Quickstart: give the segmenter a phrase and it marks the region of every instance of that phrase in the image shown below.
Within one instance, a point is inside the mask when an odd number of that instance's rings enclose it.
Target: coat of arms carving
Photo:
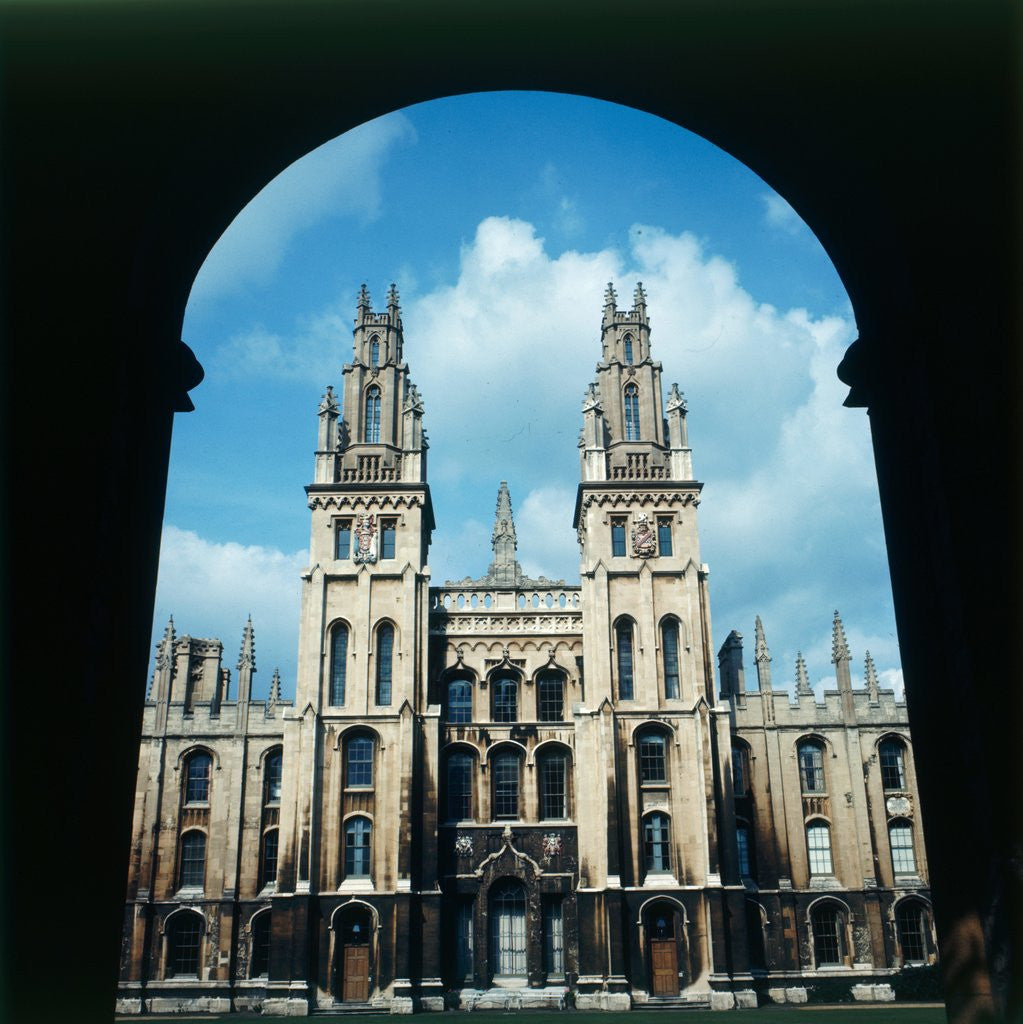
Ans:
[[[454,846],[455,853],[459,856],[464,857],[471,857],[474,849],[472,836],[465,834],[458,834],[455,841]]]
[[[645,558],[650,557],[656,554],[656,542],[654,532],[648,517],[645,513],[640,513],[636,518],[632,533],[633,554],[638,557]]]
[[[353,561],[358,564],[375,563],[377,559],[376,536],[377,531],[374,515],[367,513],[361,513],[357,518],[354,530],[356,541],[355,550],[353,556]]]
[[[544,858],[549,858],[561,855],[563,848],[563,844],[562,835],[555,833],[548,833],[543,835],[542,842],[542,849]]]

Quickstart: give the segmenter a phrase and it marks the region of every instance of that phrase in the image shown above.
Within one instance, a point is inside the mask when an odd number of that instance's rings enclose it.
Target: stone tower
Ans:
[[[636,287],[631,310],[619,310],[613,286],[607,288],[601,328],[601,359],[582,403],[581,474],[574,519],[581,550],[581,602],[586,650],[586,688],[591,722],[579,724],[579,752],[593,744],[592,777],[601,779],[600,795],[585,817],[600,824],[580,835],[580,873],[601,890],[609,919],[641,919],[641,906],[661,890],[666,897],[680,885],[703,892],[700,911],[716,923],[741,910],[741,902],[721,889],[723,879],[738,882],[732,838],[720,828],[730,797],[719,782],[729,772],[729,708],[716,702],[710,651],[710,618],[706,568],[700,560],[696,511],[702,485],[693,478],[684,397],[673,384],[666,407],[662,402],[661,364],[653,359],[645,295],[641,283]],[[682,915],[658,911],[659,928],[675,936],[686,926]],[[689,949],[693,963],[712,969],[712,950],[707,946]]]
[[[352,361],[343,367],[344,390],[340,405],[330,387],[321,400],[314,482],[306,488],[311,516],[310,564],[303,577],[295,717],[287,723],[288,758],[282,807],[282,847],[274,919],[293,918],[291,963],[305,963],[311,951],[303,948],[308,913],[326,914],[328,957],[363,956],[392,964],[395,998],[402,999],[409,979],[409,943],[393,948],[395,934],[408,934],[408,895],[420,853],[412,818],[413,766],[422,759],[422,734],[416,718],[426,709],[428,550],[434,523],[426,472],[427,443],[423,428],[423,405],[403,357],[403,330],[397,290],[391,285],[385,313],[373,313],[365,285],[358,296]],[[359,992],[299,991],[308,976],[304,970],[292,977],[283,950],[267,1000],[287,1012],[287,1000],[360,999]]]

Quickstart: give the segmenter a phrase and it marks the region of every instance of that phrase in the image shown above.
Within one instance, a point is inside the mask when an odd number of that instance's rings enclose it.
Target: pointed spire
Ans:
[[[865,685],[867,690],[870,703],[879,703],[879,684],[874,663],[869,650],[865,655]]]
[[[371,299],[366,284],[362,282],[357,301],[357,307],[360,313],[364,311],[368,313],[371,309]]]
[[[489,575],[493,577],[497,583],[516,586],[521,577],[521,569],[515,558],[517,539],[514,523],[510,494],[507,482],[501,480],[496,503],[495,520],[492,536],[492,546],[494,553],[494,559],[489,570]]]
[[[796,697],[812,695],[812,690],[809,683],[805,660],[800,652],[797,652],[796,671]]]
[[[604,300],[605,309],[617,309],[617,294],[614,288],[613,283],[609,282],[605,291]]]
[[[755,621],[755,660],[758,662],[769,662],[771,659],[767,645],[761,619],[757,614]]]
[[[646,297],[642,282],[638,282],[634,291],[633,308],[636,311],[643,311],[646,307]]]
[[[847,643],[842,622],[838,610],[834,612],[833,630],[832,663],[837,665],[841,661],[849,661],[851,657],[850,651]]]
[[[237,670],[248,669],[251,673],[256,671],[254,639],[254,631],[251,617],[251,613],[243,630],[243,635]]]
[[[272,707],[281,701],[281,681],[279,668],[275,667],[271,683],[268,706]]]

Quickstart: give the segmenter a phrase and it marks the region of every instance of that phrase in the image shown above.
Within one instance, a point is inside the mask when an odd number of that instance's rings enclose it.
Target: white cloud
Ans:
[[[431,444],[430,471],[439,526],[430,558],[435,580],[482,575],[488,563],[491,504],[500,478],[508,479],[516,511],[519,560],[530,575],[575,577],[579,557],[570,517],[578,478],[579,400],[599,357],[600,318],[606,281],[615,281],[621,307],[629,307],[637,279],[647,288],[654,357],[664,363],[664,387],[677,380],[690,398],[689,428],[697,475],[707,481],[700,512],[703,558],[711,563],[715,634],[719,641],[734,627],[751,637],[754,614],[761,613],[779,666],[779,687],[790,683],[797,648],[805,653],[813,679],[830,670],[830,614],[840,606],[857,663],[868,646],[881,674],[898,670],[898,652],[886,610],[886,565],[866,415],[842,407],[845,391],[834,370],[855,333],[851,321],[841,317],[812,318],[803,310],[782,311],[757,301],[741,286],[736,266],[710,253],[693,235],[634,225],[628,250],[550,252],[529,222],[497,216],[483,220],[461,253],[458,277],[452,284],[404,297],[405,355],[424,397]],[[229,343],[230,361],[244,372],[299,377],[313,384],[341,383],[340,364],[350,358],[350,310],[336,309],[305,319],[290,339],[254,331]],[[453,490],[464,504],[444,507]]]
[[[371,220],[379,214],[382,201],[381,170],[390,151],[397,145],[413,143],[416,134],[409,120],[399,112],[362,125],[312,151],[279,174],[242,209],[209,253],[194,283],[190,301],[204,300],[248,286],[265,284],[273,278],[293,240],[305,230],[328,217],[353,216]]]
[[[177,634],[220,638],[224,646],[223,665],[232,670],[232,694],[236,683],[234,671],[246,616],[251,613],[255,630],[258,672],[255,687],[257,697],[267,693],[275,664],[281,667],[285,695],[293,695],[297,643],[296,632],[299,616],[300,572],[309,558],[306,550],[289,554],[274,548],[208,541],[194,532],[166,524],[163,529],[153,636],[158,640],[170,616],[174,615]]]
[[[793,236],[805,229],[804,222],[786,200],[772,192],[760,194],[765,207],[765,221],[770,228],[779,229]]]

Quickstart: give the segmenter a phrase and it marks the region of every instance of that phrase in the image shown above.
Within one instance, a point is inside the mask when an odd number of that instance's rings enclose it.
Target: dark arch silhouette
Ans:
[[[202,370],[179,340],[186,297],[203,258],[236,212],[274,175],[316,145],[388,110],[458,92],[516,88],[573,92],[634,106],[695,130],[747,164],[790,201],[820,238],[851,296],[860,334],[840,367],[853,405],[869,407],[919,781],[928,832],[936,919],[954,1021],[988,998],[1013,1015],[1023,1010],[1023,892],[1011,858],[1021,842],[1016,783],[1021,691],[1005,679],[1020,613],[1020,307],[1017,300],[1020,128],[1011,99],[1018,87],[1013,5],[999,0],[925,7],[903,0],[865,7],[859,0],[665,4],[636,0],[627,16],[610,3],[392,3],[386,9],[304,0],[239,7],[231,3],[124,5],[99,1],[85,5],[8,5],[0,16],[4,142],[4,413],[8,430],[7,616],[3,617],[5,769],[6,874],[15,878],[6,954],[8,1018],[108,1020],[114,992],[132,797],[131,764],[135,764],[173,410],[185,410]],[[46,955],[52,934],[38,895],[66,872],[65,849],[34,842],[27,826],[59,792],[64,834],[111,836],[110,851],[88,843],[76,855],[76,875],[89,880],[96,939],[60,965]],[[41,667],[48,705],[75,707],[75,733],[40,757],[36,734]],[[642,60],[630,74],[608,74],[607,47],[631,42]],[[40,664],[57,613],[62,621],[62,648]],[[58,558],[74,568],[57,578],[43,567]]]

